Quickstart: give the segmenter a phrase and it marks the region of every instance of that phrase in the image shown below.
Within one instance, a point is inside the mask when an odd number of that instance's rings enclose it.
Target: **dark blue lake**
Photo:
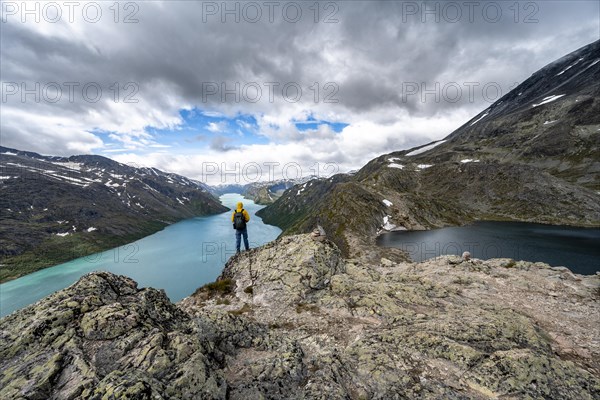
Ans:
[[[420,261],[448,254],[460,255],[465,251],[469,251],[473,257],[483,259],[508,257],[512,259],[547,263],[553,266],[564,266],[576,273],[590,275],[600,270],[600,228],[579,228],[515,222],[498,222],[482,221],[465,226],[444,228],[426,231],[400,231],[383,234],[376,240],[379,246],[399,248],[408,252],[413,261]]]
[[[140,287],[151,287],[164,289],[171,300],[175,302],[191,294],[199,287],[216,279],[229,257],[235,253],[235,238],[231,220],[231,211],[218,215],[189,219],[169,226],[154,234],[127,245],[44,269],[0,285],[0,316],[5,316],[75,282],[86,273],[98,270],[107,271],[128,276],[137,281]],[[274,240],[282,230],[274,226],[264,224],[254,213],[265,206],[257,205],[237,194],[227,194],[220,197],[222,204],[233,209],[238,201],[242,201],[251,218],[248,228],[250,245],[256,247]]]

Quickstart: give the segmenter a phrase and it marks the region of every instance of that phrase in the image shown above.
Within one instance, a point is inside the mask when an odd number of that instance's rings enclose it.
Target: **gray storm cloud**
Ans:
[[[21,2],[4,2],[1,42],[2,96],[2,145],[52,154],[101,151],[104,145],[98,132],[108,132],[128,143],[152,144],[152,139],[145,131],[146,127],[167,128],[180,124],[179,109],[194,107],[231,115],[238,113],[266,116],[263,120],[281,124],[310,110],[318,118],[347,122],[368,121],[385,126],[402,119],[473,115],[490,104],[480,91],[485,84],[495,83],[505,92],[547,63],[598,38],[598,2],[522,2],[510,9],[512,2],[450,2],[407,2],[382,1],[320,2],[317,15],[313,3],[278,2],[271,15],[264,2],[227,2],[231,14],[223,13],[222,2],[133,2],[135,9],[126,8],[123,2],[118,16],[102,2],[102,18],[92,24],[75,11],[72,24],[64,17],[56,23],[48,23],[43,14],[38,24],[31,17],[23,24]],[[424,136],[408,130],[382,142],[381,148],[373,148],[373,153],[391,147],[420,143]],[[273,142],[306,141],[292,126],[271,135]],[[229,151],[233,149],[221,135],[211,140],[211,149]],[[291,98],[297,86],[303,89],[301,98],[291,102],[282,91],[287,84]],[[48,83],[57,83],[62,91],[61,100],[52,102],[54,87]],[[293,23],[297,6],[302,10],[302,17]],[[98,87],[103,97],[92,102]],[[346,159],[338,147],[331,152]],[[256,101],[256,86],[261,89],[261,97]],[[138,22],[123,23],[127,16]],[[40,13],[47,3],[39,3]],[[498,8],[503,15],[496,21]],[[269,136],[268,128],[259,133]],[[38,90],[39,101],[32,92]]]

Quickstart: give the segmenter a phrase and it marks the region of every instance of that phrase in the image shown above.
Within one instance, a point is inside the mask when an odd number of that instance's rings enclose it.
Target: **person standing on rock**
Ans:
[[[249,250],[248,234],[247,229],[247,224],[251,218],[248,213],[243,207],[243,203],[238,201],[236,210],[233,212],[232,216],[233,228],[235,229],[236,241],[236,254],[240,252],[241,240],[241,236],[243,236],[245,250]]]

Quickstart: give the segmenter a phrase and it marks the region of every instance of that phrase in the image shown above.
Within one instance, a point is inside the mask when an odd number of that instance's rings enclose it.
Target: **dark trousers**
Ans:
[[[248,236],[247,227],[241,230],[235,230],[236,240],[236,251],[238,252],[240,251],[241,241],[241,236],[243,236],[244,242],[245,250],[248,250],[250,247],[248,241]]]

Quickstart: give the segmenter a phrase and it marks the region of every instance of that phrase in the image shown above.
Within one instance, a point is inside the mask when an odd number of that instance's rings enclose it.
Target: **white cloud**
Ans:
[[[296,133],[304,136],[302,140],[279,142],[274,141],[267,144],[244,145],[224,152],[214,148],[198,154],[192,154],[180,152],[160,153],[150,151],[144,154],[134,153],[126,153],[113,156],[117,161],[144,166],[150,166],[187,176],[210,184],[227,183],[247,183],[258,180],[293,178],[299,173],[305,176],[311,175],[328,176],[333,173],[346,172],[360,167],[376,156],[442,138],[461,125],[465,118],[464,114],[459,116],[415,119],[409,117],[389,125],[378,124],[368,121],[356,121],[338,133],[333,132],[329,126],[323,124],[317,129]]]
[[[207,125],[206,129],[214,133],[224,132],[226,130],[227,126],[227,122],[225,121],[222,121],[218,122],[211,122]]]

